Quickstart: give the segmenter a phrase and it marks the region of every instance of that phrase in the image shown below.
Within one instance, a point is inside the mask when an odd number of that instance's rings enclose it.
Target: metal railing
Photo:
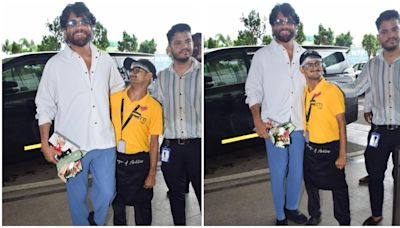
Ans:
[[[393,210],[392,221],[392,225],[400,225],[400,145],[395,148],[393,157],[394,159],[393,163],[394,163],[394,183],[393,202]]]

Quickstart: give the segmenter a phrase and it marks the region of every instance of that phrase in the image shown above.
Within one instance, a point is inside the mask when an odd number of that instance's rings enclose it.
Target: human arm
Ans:
[[[57,163],[55,156],[57,153],[55,149],[51,146],[50,146],[48,142],[49,140],[49,135],[51,123],[45,123],[39,126],[39,127],[41,142],[41,150],[43,154],[43,155],[48,162],[55,164]]]
[[[116,65],[114,60],[110,57],[109,56],[110,66],[110,76],[109,78],[110,94],[123,90],[125,87],[125,83]]]
[[[159,140],[159,135],[151,135],[150,142],[150,153],[149,151],[150,159],[150,167],[149,172],[144,184],[144,188],[153,188],[155,184],[155,178],[156,178],[158,155],[159,143],[158,138]]]
[[[250,108],[252,115],[254,124],[256,129],[256,133],[262,138],[266,138],[265,139],[269,137],[266,131],[272,127],[271,123],[267,122],[267,123],[262,121],[261,116],[261,111],[260,104],[256,104],[250,107]]]
[[[339,113],[341,114],[336,115],[336,119],[338,123],[339,129],[339,138],[340,144],[339,155],[335,163],[335,164],[338,169],[342,169],[345,167],[346,163],[347,147],[346,126],[346,122],[344,113]]]
[[[364,117],[365,121],[369,123],[370,125],[372,122],[372,99],[371,90],[369,89],[365,92],[364,99]]]

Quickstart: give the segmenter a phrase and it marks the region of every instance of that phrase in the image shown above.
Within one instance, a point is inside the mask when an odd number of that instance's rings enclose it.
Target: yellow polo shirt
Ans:
[[[159,135],[163,133],[162,107],[149,93],[141,99],[133,102],[129,99],[127,92],[129,87],[122,91],[112,94],[110,99],[111,111],[111,117],[114,127],[117,145],[119,140],[121,139],[121,130],[122,126],[121,121],[121,102],[123,97],[124,99],[123,122],[124,124],[132,112],[139,104],[140,106],[135,112],[133,116],[122,132],[122,138],[125,142],[125,154],[133,154],[141,152],[150,152],[150,135]]]
[[[309,108],[312,97],[315,95],[315,105],[312,106],[308,124],[309,137],[309,141],[315,143],[319,143],[319,144],[331,142],[339,139],[339,130],[338,123],[336,117],[339,114],[345,112],[344,96],[340,90],[337,86],[333,84],[328,82],[323,78],[314,89],[313,91],[309,92],[307,85],[304,92],[305,99],[305,103],[304,124],[306,130],[306,113],[308,113]]]

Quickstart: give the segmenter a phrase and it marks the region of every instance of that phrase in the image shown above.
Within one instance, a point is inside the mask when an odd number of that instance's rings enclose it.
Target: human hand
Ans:
[[[372,115],[373,117],[372,112],[366,112],[365,111],[364,116],[365,121],[369,123],[370,125],[372,122]]]
[[[51,146],[48,144],[44,144],[46,145],[42,145],[41,150],[45,159],[49,162],[55,164],[57,164],[57,160],[55,158],[56,153],[57,155],[57,151]]]
[[[339,169],[341,170],[342,168],[343,170],[346,164],[346,156],[339,156],[335,162],[335,166]]]
[[[265,122],[264,122],[261,120],[257,121],[255,121],[255,123],[256,133],[258,134],[260,138],[264,138],[265,139],[269,138],[268,132],[266,131],[272,127],[272,125],[271,121]]]
[[[144,183],[144,186],[143,187],[147,189],[153,188],[155,185],[155,177],[157,176],[153,175],[148,175]]]

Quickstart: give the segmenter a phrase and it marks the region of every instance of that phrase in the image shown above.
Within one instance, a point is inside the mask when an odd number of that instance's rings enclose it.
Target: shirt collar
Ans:
[[[185,75],[194,71],[201,67],[201,63],[194,58],[195,57],[190,57],[190,58],[192,62],[191,67],[182,75]],[[176,75],[176,73],[173,67],[173,63],[171,63],[170,67],[169,65],[169,70],[170,72],[174,72]]]
[[[314,89],[310,92],[309,93],[308,86],[306,83],[305,90],[308,95],[309,94],[313,94],[321,92],[323,88],[327,83],[324,77],[322,77],[321,80]]]

